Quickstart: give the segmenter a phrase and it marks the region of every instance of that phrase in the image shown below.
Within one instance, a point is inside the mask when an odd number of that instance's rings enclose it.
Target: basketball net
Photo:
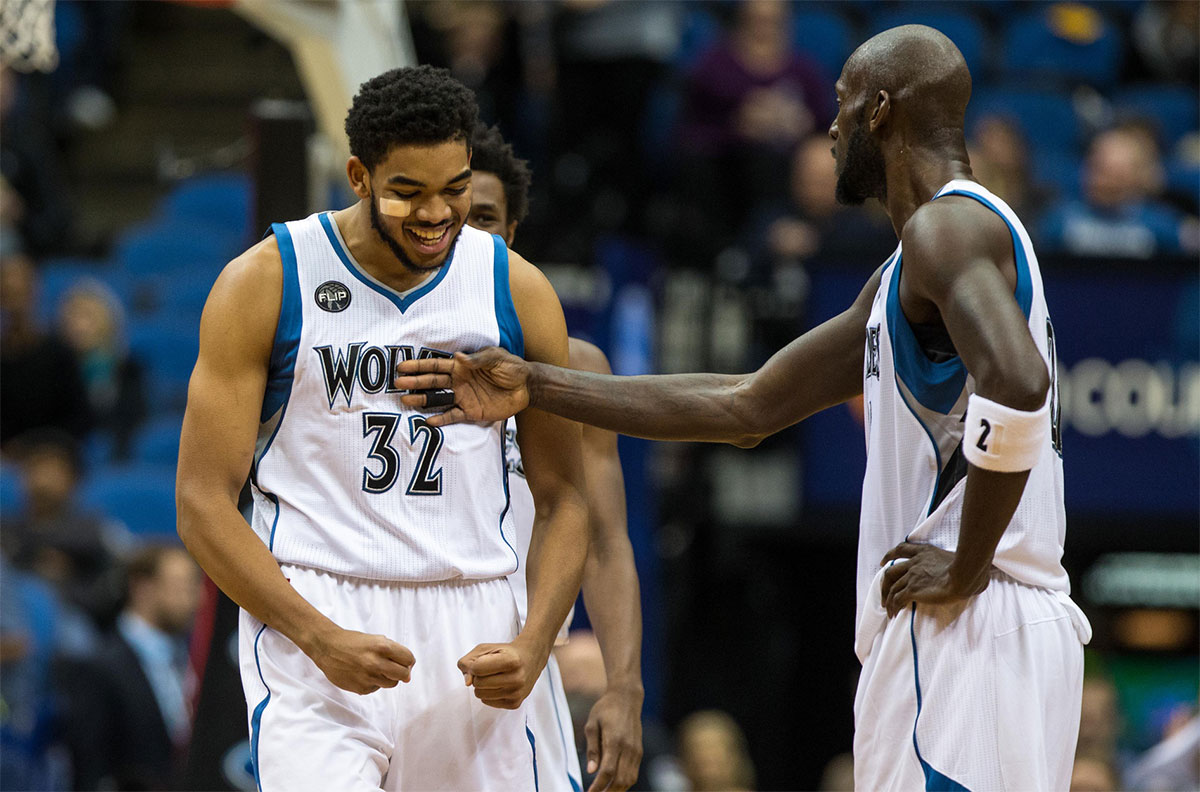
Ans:
[[[58,65],[58,53],[55,42],[54,17],[54,0],[0,0],[0,64],[21,72],[41,71],[52,72]]]

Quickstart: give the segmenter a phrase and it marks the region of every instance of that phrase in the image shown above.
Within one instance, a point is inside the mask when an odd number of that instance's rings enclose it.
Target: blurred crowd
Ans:
[[[853,46],[881,28],[911,20],[940,26],[958,42],[972,68],[976,89],[967,131],[974,174],[1020,213],[1042,255],[1155,260],[1200,252],[1200,134],[1197,130],[1199,4],[1193,1],[1022,4],[1005,0],[931,4],[561,0],[557,2],[407,2],[419,61],[444,66],[477,92],[484,119],[497,123],[534,169],[533,201],[517,247],[532,261],[594,264],[599,240],[618,235],[652,249],[666,271],[689,271],[761,295],[760,318],[781,322],[785,340],[804,325],[805,268],[820,262],[870,272],[895,246],[895,233],[878,207],[838,206],[828,130],[836,110],[832,85]],[[122,76],[147,65],[121,59],[122,44],[132,33],[137,3],[60,1],[59,68],[49,73],[0,70],[0,559],[0,740],[0,787],[7,789],[164,788],[175,778],[187,744],[194,677],[186,643],[200,600],[201,575],[174,539],[172,483],[181,410],[203,296],[221,265],[251,237],[244,176],[165,186],[161,211],[150,224],[105,239],[80,238],[66,160],[78,135],[109,125],[122,111]],[[1122,743],[1117,691],[1099,676],[1086,689],[1075,790],[1196,789],[1200,730],[1193,707],[1161,726],[1159,746],[1139,755]],[[707,710],[690,715],[673,730],[648,722],[641,789],[755,789],[755,774],[745,735],[728,714]],[[580,634],[561,662],[578,736],[604,672],[593,638]],[[827,766],[823,789],[850,789],[851,760],[839,755]]]

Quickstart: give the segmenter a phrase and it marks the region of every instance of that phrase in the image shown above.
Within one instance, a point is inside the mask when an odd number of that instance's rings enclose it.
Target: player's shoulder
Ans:
[[[536,302],[548,299],[557,300],[557,295],[545,274],[536,266],[514,251],[508,249],[510,287],[515,299],[522,298]]]
[[[597,346],[587,341],[574,337],[568,337],[569,366],[573,369],[603,374],[612,374],[610,362],[604,352]]]
[[[919,266],[923,263],[933,264],[943,261],[954,261],[989,253],[1009,244],[1007,225],[1002,217],[976,200],[966,196],[951,195],[927,202],[919,206],[903,227],[901,234],[906,269],[911,261]]]

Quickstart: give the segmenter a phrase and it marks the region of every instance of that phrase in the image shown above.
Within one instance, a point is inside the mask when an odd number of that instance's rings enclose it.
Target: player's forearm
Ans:
[[[601,649],[610,690],[618,689],[641,696],[643,691],[640,657],[642,634],[639,584],[632,547],[627,537],[613,538],[608,541],[592,544],[584,569],[582,591],[589,618]]]
[[[745,378],[737,375],[697,374],[628,377],[595,374],[535,363],[530,363],[528,385],[532,406],[574,420],[627,435],[660,440],[728,442],[738,444],[750,443],[755,434],[751,418],[737,401],[737,387]]]
[[[178,532],[185,545],[200,566],[225,594],[256,618],[287,637],[304,651],[336,625],[300,596],[284,577],[276,560],[229,500],[181,491],[178,500]]]
[[[1020,501],[1030,472],[1005,473],[983,469],[972,465],[968,471],[959,538],[954,559],[949,570],[951,585],[962,591],[975,591],[990,572],[995,551]]]
[[[560,496],[553,505],[538,504],[538,515],[535,520],[527,561],[526,575],[528,595],[527,619],[520,635],[535,644],[547,657],[579,591],[587,549],[587,508],[581,493]]]

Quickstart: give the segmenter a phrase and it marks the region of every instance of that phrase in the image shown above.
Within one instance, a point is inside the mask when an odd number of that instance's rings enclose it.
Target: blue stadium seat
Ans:
[[[980,20],[968,12],[950,7],[931,7],[922,5],[912,10],[900,9],[888,10],[874,16],[871,25],[870,36],[899,25],[918,24],[934,28],[949,37],[962,53],[973,76],[977,82],[985,73],[988,59],[986,30]]]
[[[136,278],[196,270],[218,272],[225,264],[242,250],[242,236],[238,233],[205,223],[194,221],[176,221],[169,223],[160,222],[136,227],[122,234],[115,247],[115,257],[120,267],[131,277]]]
[[[1122,41],[1117,29],[1095,8],[1074,3],[1057,3],[1024,13],[1012,21],[1004,35],[1002,65],[1004,73],[1009,79],[1048,78],[1064,84],[1086,83],[1101,87],[1113,84],[1118,76],[1122,58]]]
[[[123,522],[134,535],[164,537],[176,535],[175,488],[175,474],[172,468],[144,465],[136,465],[125,467],[105,469],[90,477],[82,487],[80,497],[82,505],[101,512],[106,516]]]
[[[208,295],[215,281],[217,273],[206,270],[180,273],[172,277],[161,285],[161,290],[158,296],[158,306],[165,314],[180,318],[189,317],[198,322]]]
[[[191,178],[182,182],[166,197],[159,214],[166,222],[183,221],[198,221],[208,225],[226,229],[245,239],[249,232],[251,220],[251,199],[252,193],[250,179],[243,173],[221,173]]]
[[[18,473],[14,466],[7,464],[0,464],[0,514],[6,519],[10,519],[21,511],[23,507],[23,493]]]
[[[137,463],[173,468],[177,465],[182,421],[182,415],[175,413],[162,416],[152,421],[141,430],[135,442],[133,458]]]
[[[1082,190],[1082,178],[1081,158],[1072,151],[1058,150],[1044,147],[1033,150],[1031,158],[1031,178],[1034,183],[1053,190],[1058,198],[1071,199],[1080,197]]]
[[[713,45],[721,36],[723,31],[720,23],[713,14],[696,4],[687,4],[681,31],[680,41],[673,60],[675,68],[685,72],[694,64],[699,56]]]
[[[108,265],[106,261],[99,259],[73,258],[53,258],[45,260],[39,271],[38,318],[46,324],[55,319],[61,301],[69,290],[82,279],[91,278],[108,287],[124,306],[128,306],[132,291],[129,279],[123,272]]]
[[[1117,92],[1113,99],[1114,110],[1118,119],[1137,117],[1149,119],[1157,126],[1163,144],[1169,150],[1181,137],[1200,128],[1200,106],[1194,89],[1181,86],[1154,85],[1125,88]]]
[[[1168,161],[1165,168],[1166,184],[1168,191],[1182,196],[1187,196],[1193,201],[1200,199],[1200,164],[1182,159]]]
[[[853,51],[857,43],[853,28],[844,16],[834,11],[815,8],[802,4],[793,11],[793,41],[796,47],[815,60],[821,66],[830,82],[830,92],[834,91],[831,83],[837,79],[846,60]]]
[[[199,349],[198,324],[193,318],[183,321],[159,320],[143,320],[133,323],[129,330],[129,340],[131,353],[146,367],[149,398],[152,411],[160,412],[178,409],[185,403],[188,380],[197,358]]]
[[[1013,119],[1020,127],[1032,149],[1071,150],[1079,146],[1082,141],[1083,128],[1068,97],[1054,91],[1008,87],[993,89],[980,89],[968,105],[967,120],[969,129],[981,118],[988,115],[996,115]]]

